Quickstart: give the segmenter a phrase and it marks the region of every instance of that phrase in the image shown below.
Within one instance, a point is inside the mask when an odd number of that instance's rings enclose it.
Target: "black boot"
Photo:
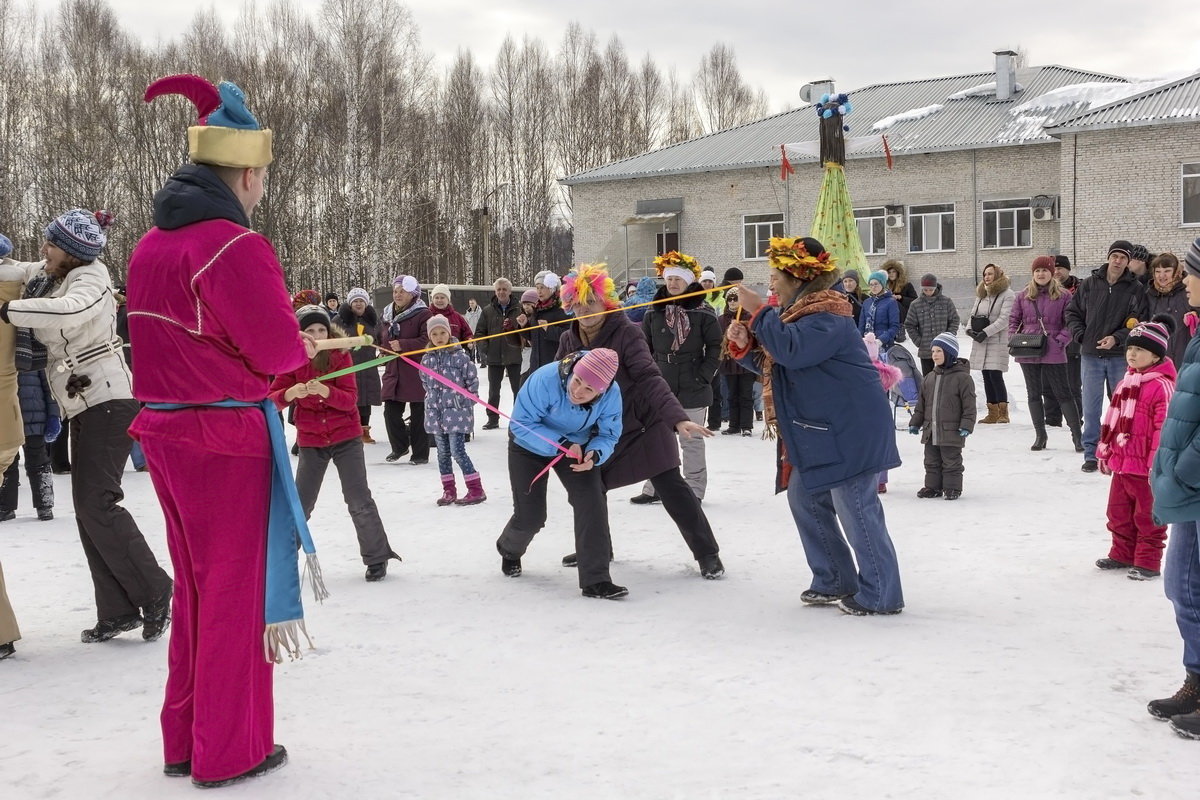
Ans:
[[[258,765],[244,773],[227,779],[215,781],[200,781],[193,778],[192,782],[194,786],[201,788],[214,788],[226,786],[240,782],[247,779],[264,775],[279,769],[287,763],[287,751],[282,745],[275,745],[271,754]]]
[[[34,500],[34,505],[37,510],[38,520],[48,520],[53,519],[54,493],[53,477],[48,464],[39,471],[29,476],[31,483]]]
[[[1045,449],[1047,441],[1044,407],[1041,395],[1035,398],[1029,398],[1029,411],[1035,432],[1035,440],[1030,449],[1033,451],[1040,451]]]
[[[602,581],[582,588],[582,594],[584,597],[613,600],[622,598],[628,595],[628,591],[626,587],[619,586],[614,584],[609,581]]]
[[[1045,449],[1047,442],[1047,435],[1044,427],[1039,428],[1035,428],[1035,440],[1029,449],[1032,451],[1040,451]]]
[[[1084,453],[1084,448],[1082,440],[1081,422],[1078,410],[1074,405],[1074,401],[1069,401],[1063,408],[1063,414],[1071,433],[1072,442],[1076,453]]]
[[[142,633],[144,641],[154,641],[161,637],[170,623],[170,612],[173,593],[173,582],[159,598],[147,606],[143,608],[143,629]]]
[[[86,643],[96,643],[110,640],[122,632],[133,630],[141,626],[143,622],[141,614],[135,613],[97,621],[99,622],[94,627],[81,632],[81,642]]]
[[[697,559],[701,576],[707,579],[714,580],[723,576],[725,571],[722,563],[717,553]]]
[[[1148,704],[1147,709],[1150,714],[1156,718],[1164,721],[1176,716],[1193,713],[1200,710],[1200,674],[1188,672],[1180,689],[1170,698],[1152,700]]]

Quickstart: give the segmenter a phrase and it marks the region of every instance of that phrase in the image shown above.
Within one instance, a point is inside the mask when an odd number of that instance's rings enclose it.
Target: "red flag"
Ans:
[[[881,135],[881,138],[885,155],[887,167],[891,171],[893,167],[893,159],[886,135]]]
[[[786,181],[789,175],[795,172],[786,154],[786,145],[781,145],[781,170],[780,175],[781,181]]]

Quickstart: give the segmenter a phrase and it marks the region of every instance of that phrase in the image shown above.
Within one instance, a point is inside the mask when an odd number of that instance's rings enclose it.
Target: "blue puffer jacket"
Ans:
[[[44,370],[18,373],[18,395],[24,426],[25,436],[44,436],[45,425],[49,417],[60,417],[59,407],[51,395]]]
[[[515,424],[511,426],[516,443],[530,452],[544,456],[557,456],[560,451],[548,442],[570,442],[582,444],[584,452],[595,451],[601,464],[611,455],[621,434],[623,409],[620,388],[615,382],[600,396],[585,406],[574,405],[569,399],[566,387],[575,360],[567,359],[541,366],[531,374],[518,392],[512,417]]]
[[[881,350],[886,351],[895,341],[900,328],[899,304],[890,293],[885,292],[878,297],[869,296],[863,300],[858,320],[858,328],[862,336],[874,331],[877,340],[881,342]]]
[[[777,425],[792,468],[799,471],[802,484],[810,492],[825,491],[859,475],[898,467],[900,462],[887,396],[852,317],[826,312],[811,313],[785,324],[776,308],[765,308],[753,318],[752,333],[774,360],[771,383]],[[758,350],[741,359],[743,364],[758,372]],[[776,484],[777,492],[787,487]]]
[[[1188,343],[1173,395],[1161,430],[1159,447],[1153,463],[1150,481],[1153,494],[1153,516],[1162,523],[1184,522],[1200,520],[1200,337],[1195,337]]]

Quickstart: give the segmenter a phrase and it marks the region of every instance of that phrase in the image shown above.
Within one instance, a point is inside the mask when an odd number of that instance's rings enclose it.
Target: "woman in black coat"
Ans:
[[[557,358],[562,358],[578,349],[605,347],[617,351],[621,362],[615,379],[621,391],[624,411],[622,434],[612,456],[601,466],[605,491],[650,479],[665,509],[678,528],[699,565],[701,575],[712,580],[725,574],[715,536],[699,501],[679,471],[680,459],[676,436],[712,436],[708,429],[692,421],[668,386],[650,352],[643,333],[620,312],[576,320],[562,333]],[[562,295],[564,303],[578,318],[621,307],[612,282],[601,265],[584,265],[565,279]],[[574,553],[564,558],[564,565],[574,566]]]
[[[369,301],[369,295],[364,289],[355,287],[348,292],[346,302],[338,310],[336,319],[349,336],[374,335],[378,326],[378,315]],[[355,373],[358,392],[357,406],[362,427],[362,440],[364,444],[374,444],[370,429],[371,407],[381,405],[381,381],[378,369],[365,369]],[[363,347],[351,350],[352,362],[357,365],[378,357],[374,348]]]

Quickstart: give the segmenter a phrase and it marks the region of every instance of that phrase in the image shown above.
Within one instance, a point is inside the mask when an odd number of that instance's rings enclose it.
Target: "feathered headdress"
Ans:
[[[663,255],[656,257],[654,261],[659,276],[664,277],[672,272],[679,277],[691,283],[699,280],[703,269],[697,259],[677,251],[671,251]]]
[[[606,309],[611,310],[621,307],[614,282],[607,272],[606,264],[582,264],[563,279],[561,297],[565,306],[590,305],[596,297],[601,299]]]
[[[771,237],[766,252],[769,264],[772,268],[787,272],[800,281],[810,281],[822,274],[837,269],[836,261],[815,238],[807,237]]]
[[[247,108],[243,91],[233,83],[225,81],[216,86],[200,76],[188,74],[166,76],[150,84],[144,95],[145,102],[150,102],[161,95],[180,94],[191,100],[197,111],[197,124],[188,128],[189,154],[191,162],[241,168],[255,168],[268,166],[273,159],[271,151],[272,131],[264,128]]]

